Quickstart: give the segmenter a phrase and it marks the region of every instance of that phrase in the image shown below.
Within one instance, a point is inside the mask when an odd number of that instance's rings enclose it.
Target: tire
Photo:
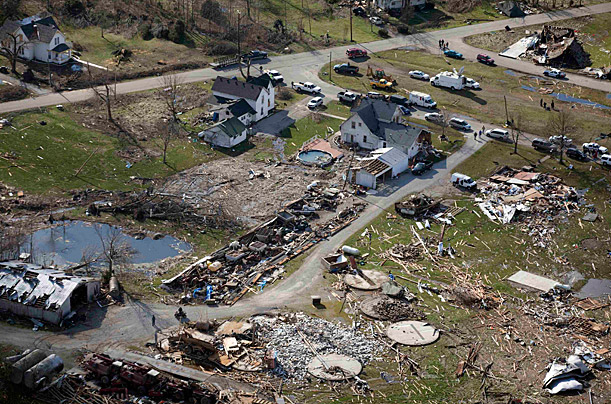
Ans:
[[[105,375],[100,378],[101,385],[102,384],[104,386],[108,386],[110,384],[110,380],[108,376]]]
[[[451,90],[455,91],[457,89],[453,86],[451,86]]]

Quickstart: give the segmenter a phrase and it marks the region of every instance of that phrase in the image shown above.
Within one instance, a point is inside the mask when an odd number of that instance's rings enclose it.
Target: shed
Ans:
[[[247,136],[247,127],[237,118],[232,116],[232,118],[224,120],[215,124],[199,133],[199,137],[212,144],[219,147],[230,148],[239,144],[246,140]]]
[[[388,178],[396,177],[407,169],[409,164],[409,159],[407,155],[397,148],[384,148],[373,151],[368,158],[361,160],[361,165],[353,169],[349,174],[349,180],[359,185],[372,189],[376,189],[378,183],[383,181]]]

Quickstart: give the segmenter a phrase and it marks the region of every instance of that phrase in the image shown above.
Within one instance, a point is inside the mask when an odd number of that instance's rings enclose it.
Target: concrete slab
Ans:
[[[439,339],[440,333],[436,328],[426,322],[416,321],[401,321],[390,325],[387,329],[386,333],[389,338],[401,344],[411,346],[421,346],[430,344],[435,342]]]
[[[520,270],[516,273],[507,279],[510,283],[516,287],[539,292],[547,292],[560,284],[560,283],[544,277],[525,271]]]
[[[372,270],[361,270],[365,278],[359,275],[350,274],[346,274],[344,278],[344,282],[350,286],[356,289],[365,290],[376,290],[381,288],[382,284],[386,282],[389,279],[387,274],[378,271]]]
[[[362,369],[361,363],[357,360],[348,356],[336,354],[321,355],[312,359],[308,366],[308,372],[315,377],[326,380],[334,381],[345,380],[354,377],[361,373]]]

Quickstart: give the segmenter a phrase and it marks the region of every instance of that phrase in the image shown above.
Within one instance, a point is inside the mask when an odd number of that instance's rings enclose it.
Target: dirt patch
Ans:
[[[603,243],[599,240],[595,238],[588,238],[581,241],[581,247],[587,250],[596,250],[600,249],[603,245]]]

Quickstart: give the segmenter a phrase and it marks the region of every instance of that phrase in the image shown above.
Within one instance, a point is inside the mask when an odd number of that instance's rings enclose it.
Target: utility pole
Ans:
[[[352,21],[353,13],[352,8],[353,10],[353,3],[351,0],[350,4],[350,8],[349,12],[350,18],[350,42],[353,42],[353,25]]]
[[[504,100],[506,116],[506,124],[509,124],[509,120],[507,104],[506,96],[504,94]]]
[[[288,0],[284,0],[284,22],[285,30],[288,30],[287,11],[287,4]]]
[[[240,22],[241,14],[239,10],[237,12],[237,40],[238,54],[238,58],[242,57],[241,56],[240,37]],[[241,61],[239,60],[238,62],[240,63]]]
[[[332,79],[331,73],[332,71],[332,65],[331,67],[332,61],[332,52],[330,52],[329,59],[329,80],[331,83]]]

